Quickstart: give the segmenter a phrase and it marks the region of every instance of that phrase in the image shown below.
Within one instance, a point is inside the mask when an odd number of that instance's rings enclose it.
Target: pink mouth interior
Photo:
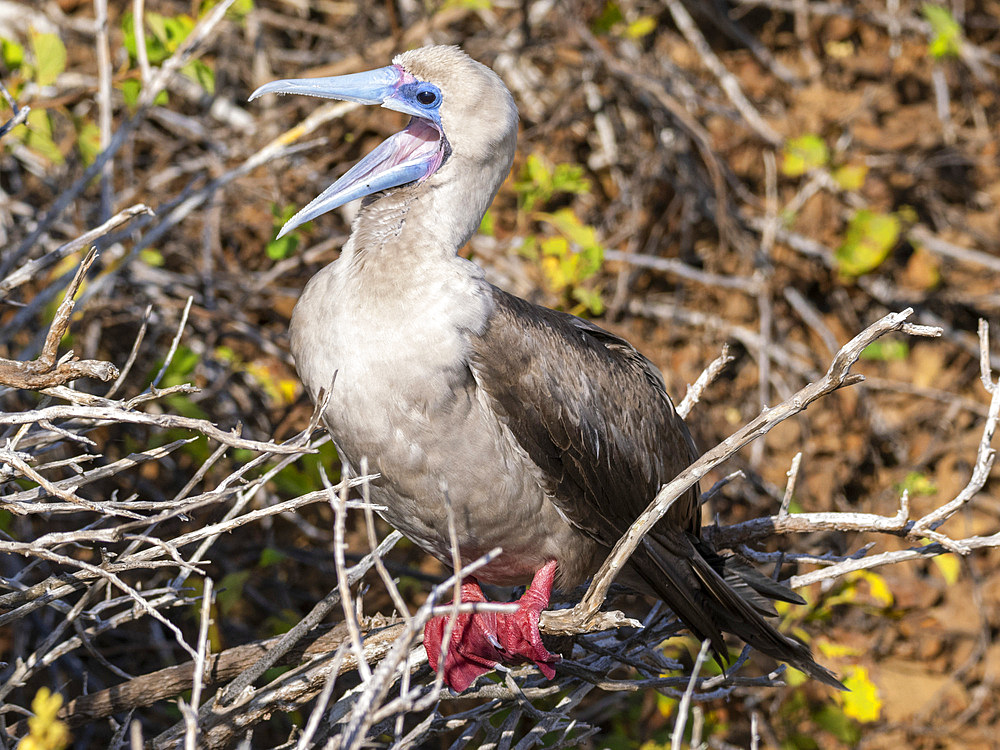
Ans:
[[[426,163],[426,170],[419,180],[424,180],[436,171],[442,162],[444,151],[442,147],[442,135],[438,129],[426,121],[418,118],[413,118],[404,130],[395,135],[393,139],[395,148],[388,164],[389,168],[408,162],[420,161]]]

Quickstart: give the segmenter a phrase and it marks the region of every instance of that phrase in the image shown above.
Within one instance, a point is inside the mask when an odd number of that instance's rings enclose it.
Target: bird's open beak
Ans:
[[[393,65],[362,73],[333,77],[279,80],[260,86],[250,97],[250,101],[266,93],[298,94],[377,105],[414,115],[407,127],[381,144],[289,220],[278,233],[279,238],[301,225],[354,199],[411,182],[424,180],[436,171],[442,162],[446,151],[446,143],[439,119],[418,108],[399,95],[401,86],[412,83],[415,79],[400,67]]]

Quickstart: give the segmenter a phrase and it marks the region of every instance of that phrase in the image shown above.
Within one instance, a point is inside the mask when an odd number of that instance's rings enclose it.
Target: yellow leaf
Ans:
[[[550,255],[546,255],[541,260],[540,264],[543,272],[552,290],[557,293],[561,293],[566,288],[566,280],[560,263],[558,259]]]
[[[928,48],[928,53],[935,59],[940,59],[948,57],[956,57],[960,55],[963,41],[961,26],[951,14],[947,8],[925,2],[920,10],[931,27],[932,38]]]
[[[262,360],[243,364],[242,369],[257,381],[270,398],[275,401],[286,404],[293,403],[297,394],[298,383],[294,380],[280,377],[274,373],[267,363]]]
[[[790,687],[797,687],[804,684],[809,681],[809,677],[803,672],[794,668],[788,668],[783,675],[784,682]]]
[[[829,658],[839,658],[859,655],[859,650],[845,645],[832,642],[825,639],[817,641],[817,647],[824,657]]]
[[[861,189],[864,184],[868,169],[867,165],[861,164],[845,164],[834,171],[832,177],[841,189],[848,191],[856,191]]]
[[[279,393],[281,397],[286,404],[291,404],[296,400],[299,389],[299,382],[294,379],[287,378],[279,380],[277,384]]]
[[[100,139],[100,129],[96,124],[90,121],[84,121],[78,126],[77,137],[77,146],[82,158],[84,164],[88,166],[93,163],[97,156],[101,152]]]
[[[31,109],[27,116],[27,129],[23,136],[24,144],[53,163],[61,164],[64,160],[62,153],[53,139],[53,130],[51,120],[47,110],[39,108]],[[21,132],[20,127],[13,132]]]
[[[870,678],[866,668],[859,666],[855,666],[848,669],[843,681],[850,692],[840,694],[845,714],[859,722],[866,723],[877,721],[880,715],[882,704],[877,686]]]
[[[888,585],[883,577],[871,571],[862,570],[856,572],[850,576],[849,580],[854,581],[862,580],[868,583],[870,596],[882,607],[888,607],[892,606],[894,599]]]
[[[844,240],[835,252],[835,257],[840,271],[849,276],[860,276],[877,268],[887,257],[898,241],[901,225],[899,217],[894,214],[882,214],[861,208],[849,221]]]
[[[842,41],[828,40],[824,46],[824,50],[829,57],[836,59],[844,59],[854,56],[855,52],[855,47],[852,41],[846,40]]]
[[[640,17],[626,27],[625,34],[628,38],[637,39],[652,33],[656,28],[656,17],[647,15]]]
[[[669,717],[673,715],[679,700],[659,693],[656,696],[657,710],[665,717]],[[664,677],[668,675],[660,675]]]
[[[798,177],[826,164],[829,158],[829,150],[822,138],[814,134],[807,134],[787,141],[782,151],[781,170],[784,175],[790,177]]]
[[[959,559],[953,554],[948,554],[940,555],[933,558],[934,563],[945,580],[948,585],[954,585],[960,576],[961,566]]]
[[[61,750],[69,744],[70,734],[67,725],[55,717],[62,705],[63,699],[59,693],[53,693],[46,687],[41,687],[32,702],[32,710],[35,715],[28,719],[29,734],[18,744],[19,750]]]

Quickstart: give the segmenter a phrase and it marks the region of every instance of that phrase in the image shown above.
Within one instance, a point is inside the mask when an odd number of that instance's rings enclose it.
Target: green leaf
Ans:
[[[215,91],[215,78],[214,73],[210,67],[202,61],[197,59],[191,61],[181,68],[181,73],[201,86],[203,90],[210,95],[214,95]]]
[[[137,58],[137,44],[135,36],[134,20],[134,16],[131,11],[127,11],[122,15],[121,26],[123,37],[123,45],[131,61],[135,62]]]
[[[617,3],[610,1],[605,4],[602,11],[592,24],[592,31],[597,34],[605,34],[611,31],[614,26],[624,21],[624,17]]]
[[[807,134],[788,140],[782,150],[781,170],[784,175],[790,177],[797,177],[823,166],[829,161],[829,150],[822,138],[814,134]]]
[[[478,233],[489,236],[495,236],[495,232],[494,219],[491,210],[487,210],[484,214],[479,227]]]
[[[146,32],[144,35],[147,57],[150,63],[154,65],[161,63],[173,53],[195,27],[195,19],[185,13],[170,17],[154,12],[148,12],[144,15]],[[137,44],[135,32],[134,17],[129,11],[123,15],[122,26],[125,47],[133,63],[137,60]]]
[[[145,17],[146,23],[143,35],[145,42],[147,60],[153,65],[159,64],[169,56],[160,36],[155,33],[151,26],[156,25],[160,28],[161,33],[165,33],[160,22],[162,18],[158,13],[146,12]],[[128,53],[130,60],[133,64],[137,62],[138,56],[137,50],[138,46],[135,30],[134,17],[131,11],[126,11],[122,18],[123,45]]]
[[[121,91],[125,102],[130,111],[134,112],[138,106],[139,99],[142,88],[141,82],[135,78],[130,78],[122,81],[119,85]],[[163,106],[169,103],[168,95],[166,90],[161,90],[153,100],[153,105],[158,106]]]
[[[817,725],[833,735],[842,743],[848,746],[855,746],[862,736],[858,727],[847,715],[846,710],[833,705],[827,705],[821,707],[814,715],[814,719]]]
[[[120,87],[126,105],[130,111],[134,111],[138,105],[138,101],[141,90],[141,82],[137,79],[126,79],[121,82]]]
[[[189,382],[194,371],[201,359],[200,354],[181,344],[177,349],[159,385],[160,389]],[[149,376],[151,381],[162,365],[162,361],[155,365]],[[181,399],[188,398],[182,394]],[[184,409],[189,407],[185,404]]]
[[[0,39],[0,55],[7,70],[12,71],[20,67],[24,61],[24,47],[11,39]]]
[[[527,159],[519,177],[514,183],[514,188],[519,197],[519,208],[530,213],[537,205],[546,203],[557,193],[563,192],[577,194],[587,193],[590,189],[590,182],[584,176],[584,171],[581,165],[564,163],[553,166],[539,154],[530,154]]]
[[[164,257],[161,251],[153,248],[145,248],[140,251],[139,256],[143,263],[151,267],[162,267],[165,263]]]
[[[287,632],[293,628],[301,619],[300,615],[293,610],[286,608],[275,614],[273,614],[266,618],[264,625],[265,630],[272,635],[279,635]],[[277,675],[276,676],[271,679],[276,679]]]
[[[905,340],[890,339],[876,341],[870,344],[861,352],[861,359],[887,362],[905,360],[909,354],[909,345]]]
[[[54,140],[51,120],[47,110],[43,109],[33,109],[27,114],[26,127],[23,137],[24,144],[51,162],[56,163],[62,163],[64,159],[63,155]],[[18,128],[15,132],[22,130]]]
[[[170,17],[154,13],[146,13],[146,23],[155,39],[161,44],[168,54],[175,52],[180,45],[193,29],[195,25],[195,19],[185,14],[180,14]]]
[[[527,239],[520,252],[529,257],[540,254],[540,264],[549,288],[554,292],[579,304],[572,312],[598,314],[605,310],[600,291],[586,288],[582,285],[599,271],[604,257],[604,251],[599,241],[594,227],[582,223],[570,208],[565,208],[553,213],[539,213],[536,218],[553,226],[558,232],[558,236],[547,237],[539,241],[532,237]]]
[[[299,233],[301,228],[310,226],[311,221],[300,227],[283,237],[270,240],[266,247],[266,252],[269,258],[276,261],[289,257],[296,251],[299,245]],[[294,205],[287,205],[280,210],[276,204],[272,204],[271,210],[274,220],[272,226],[272,236],[277,235],[281,228],[297,211]]]
[[[244,588],[251,575],[251,571],[246,570],[226,574],[217,585],[216,592],[216,602],[222,615],[228,615],[243,599]]]
[[[955,20],[948,9],[942,6],[929,3],[924,3],[921,7],[921,13],[931,26],[932,38],[928,46],[928,52],[934,59],[938,60],[948,57],[957,57],[961,54],[962,32],[960,24]]]
[[[849,669],[842,682],[851,691],[839,694],[842,702],[844,714],[862,723],[870,723],[878,720],[881,714],[882,703],[878,688],[868,675],[868,670],[861,666],[854,666]]]
[[[241,23],[249,13],[254,10],[254,0],[237,0],[233,4],[226,12],[226,17]],[[206,14],[220,2],[220,0],[203,0],[199,8],[198,14],[199,18]]]
[[[439,10],[445,10],[453,8],[460,8],[470,10],[483,11],[487,11],[492,8],[492,4],[491,0],[446,0]]]
[[[893,214],[882,214],[865,209],[856,212],[849,222],[844,241],[835,252],[835,259],[841,272],[849,276],[859,276],[873,271],[886,259],[898,240],[901,228],[899,218]]]
[[[269,258],[276,261],[284,259],[294,254],[298,247],[299,241],[293,234],[289,234],[280,238],[273,239],[268,242],[266,246],[266,253]]]
[[[905,490],[912,496],[931,496],[937,493],[938,489],[932,479],[923,473],[911,470],[897,487],[897,491]]]
[[[257,565],[257,567],[264,568],[280,562],[287,557],[284,553],[277,549],[272,547],[265,547],[261,552]]]
[[[588,263],[588,268],[592,268],[589,275],[597,271],[603,261],[603,249],[598,240],[595,228],[581,222],[571,208],[563,208],[554,213],[542,213],[538,215],[539,219],[550,224],[573,244],[577,245],[587,257]]]
[[[518,254],[528,259],[537,261],[540,257],[539,250],[539,245],[538,238],[534,235],[528,235],[524,240],[521,246],[518,250]]]
[[[32,30],[30,34],[30,42],[35,62],[34,79],[40,87],[51,85],[64,70],[67,58],[66,48],[61,40],[56,34],[46,33],[39,33]]]
[[[77,133],[77,147],[80,153],[83,163],[88,166],[93,163],[96,158],[101,151],[100,140],[100,129],[95,123],[89,120],[85,120],[78,126]]]
[[[588,314],[595,315],[599,315],[603,314],[605,307],[601,291],[578,286],[574,288],[571,295],[573,299],[580,303]]]
[[[584,175],[584,169],[582,165],[567,163],[561,163],[556,165],[552,173],[552,188],[554,192],[565,192],[575,194],[584,194],[590,191],[590,181]]]

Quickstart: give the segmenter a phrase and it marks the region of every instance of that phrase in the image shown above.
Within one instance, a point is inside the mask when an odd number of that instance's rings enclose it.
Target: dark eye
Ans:
[[[424,90],[417,93],[416,98],[421,105],[428,106],[435,104],[439,96],[434,91],[428,90]]]

